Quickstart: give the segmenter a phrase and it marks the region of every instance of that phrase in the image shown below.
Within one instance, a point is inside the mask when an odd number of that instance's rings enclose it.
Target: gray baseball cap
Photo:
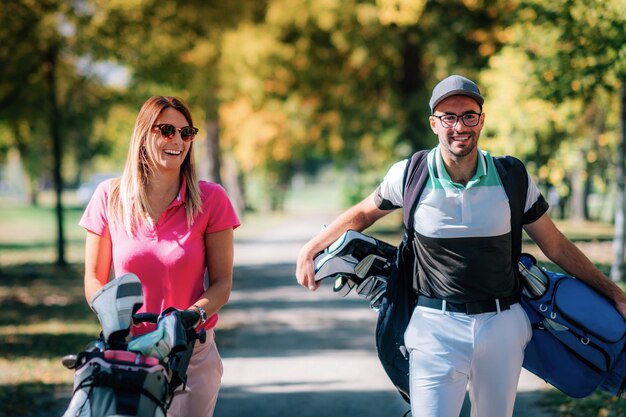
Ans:
[[[454,95],[464,95],[472,98],[482,107],[484,99],[477,84],[465,77],[458,75],[452,75],[440,81],[434,88],[429,102],[431,113],[434,113],[434,108],[443,100]]]

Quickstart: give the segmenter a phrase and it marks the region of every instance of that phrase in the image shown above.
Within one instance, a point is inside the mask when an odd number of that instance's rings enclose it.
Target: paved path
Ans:
[[[215,415],[219,417],[251,416],[264,417],[375,416],[402,416],[409,408],[392,386],[377,360],[374,339],[376,314],[367,307],[367,303],[353,294],[341,298],[333,294],[328,283],[313,294],[297,285],[294,277],[296,256],[299,248],[325,224],[331,221],[335,213],[308,212],[279,221],[268,220],[264,225],[252,224],[248,230],[245,221],[236,240],[234,289],[229,303],[221,312],[217,332],[217,340],[224,362],[225,373]],[[539,417],[543,415],[534,403],[547,385],[523,370],[514,417]],[[466,403],[461,416],[470,416]]]
[[[224,363],[223,383],[215,413],[215,417],[290,417],[296,415],[300,417],[338,416],[359,417],[402,416],[409,408],[392,386],[377,359],[374,338],[376,314],[368,308],[366,302],[353,294],[341,298],[333,294],[328,283],[317,291],[311,293],[297,285],[294,277],[296,256],[300,247],[324,225],[332,220],[336,213],[312,211],[280,218],[271,216],[244,224],[236,233],[235,270],[234,289],[229,303],[221,312],[217,332],[217,340]],[[519,385],[514,417],[547,417],[535,404],[546,384],[523,370]],[[33,417],[61,415],[70,397],[70,392],[59,395],[57,408],[29,415]],[[470,416],[467,401],[460,416]]]

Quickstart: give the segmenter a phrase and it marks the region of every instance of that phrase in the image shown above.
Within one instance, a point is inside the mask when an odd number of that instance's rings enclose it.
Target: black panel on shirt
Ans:
[[[540,218],[548,209],[549,205],[541,193],[535,202],[528,211],[525,212],[523,218],[523,224],[529,224],[534,222]]]
[[[381,194],[381,188],[379,185],[375,191],[375,203],[378,208],[382,210],[394,210],[402,207],[394,205],[391,201],[384,199]]]
[[[418,255],[418,272],[420,284],[420,293],[427,296],[461,303],[486,300],[508,296],[514,293],[516,288],[516,281],[511,262],[511,233],[498,236],[483,237],[441,238],[428,237],[416,233],[415,241]]]

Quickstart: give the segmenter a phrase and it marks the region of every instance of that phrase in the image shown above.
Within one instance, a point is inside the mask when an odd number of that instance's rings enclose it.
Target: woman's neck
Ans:
[[[175,188],[177,193],[180,185],[180,181],[181,175],[179,172],[174,174],[157,172],[150,179],[147,185],[148,194],[163,195],[173,191],[171,190]]]
[[[181,174],[172,175],[168,175],[161,173],[157,173],[152,177],[147,185],[147,194],[149,205],[149,215],[155,224],[163,212],[179,194]]]

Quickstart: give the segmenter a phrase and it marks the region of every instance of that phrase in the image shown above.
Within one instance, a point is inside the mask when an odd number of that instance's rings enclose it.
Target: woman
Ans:
[[[100,183],[79,224],[87,230],[85,262],[85,295],[88,301],[109,279],[113,265],[113,277],[132,272],[140,278],[144,295],[143,311],[159,313],[169,307],[197,310],[201,317],[197,327],[207,329],[207,340],[205,344],[196,343],[187,373],[188,379],[186,389],[176,393],[168,413],[170,417],[209,417],[213,414],[222,375],[222,364],[214,342],[213,328],[217,321],[217,312],[228,300],[232,285],[233,249],[233,229],[240,225],[237,216],[223,188],[216,184],[197,180],[192,145],[198,130],[194,127],[189,109],[179,98],[155,96],[145,101],[136,120],[122,177]],[[151,324],[132,329],[135,336],[152,330]],[[208,272],[208,289],[203,285]]]

